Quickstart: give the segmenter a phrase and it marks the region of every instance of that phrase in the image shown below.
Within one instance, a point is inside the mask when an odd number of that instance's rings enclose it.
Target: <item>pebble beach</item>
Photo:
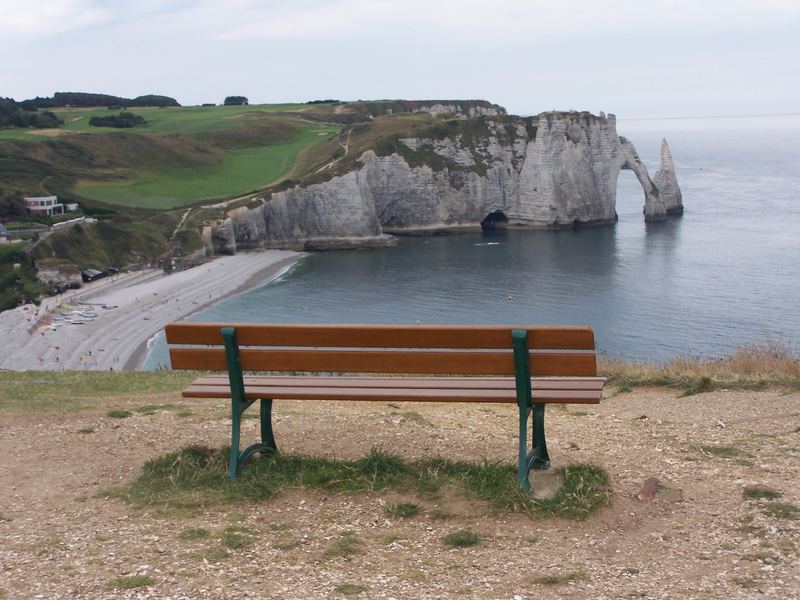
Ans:
[[[88,284],[78,290],[44,299],[39,306],[27,305],[0,313],[0,330],[3,342],[0,348],[0,370],[134,370],[140,366],[146,355],[147,343],[169,323],[183,319],[195,312],[226,297],[267,283],[297,261],[303,255],[288,251],[271,250],[220,257],[190,269],[167,275],[157,269],[120,274]]]

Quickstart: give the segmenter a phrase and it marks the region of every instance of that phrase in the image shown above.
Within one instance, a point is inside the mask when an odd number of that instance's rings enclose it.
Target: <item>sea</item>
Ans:
[[[778,341],[797,352],[800,340],[800,115],[626,120],[618,117],[617,130],[635,145],[652,178],[659,166],[661,138],[669,140],[685,208],[684,215],[649,225],[643,221],[643,193],[632,171],[620,172],[616,206],[619,220],[614,226],[563,231],[504,231],[401,238],[395,247],[378,249],[311,253],[274,281],[223,301],[189,317],[189,321],[340,323],[576,324],[593,326],[598,348],[610,357],[636,361],[662,362],[681,356],[720,358],[743,346]],[[163,336],[154,339],[142,369],[155,369],[169,364]]]

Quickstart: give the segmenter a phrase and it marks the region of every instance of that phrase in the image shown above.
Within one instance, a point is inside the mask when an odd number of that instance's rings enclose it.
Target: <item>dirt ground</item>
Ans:
[[[800,598],[800,470],[800,395],[795,391],[717,391],[681,399],[675,390],[653,389],[613,395],[596,406],[550,407],[547,416],[548,442],[554,465],[592,461],[608,470],[614,490],[611,506],[581,522],[494,513],[454,491],[438,499],[390,494],[344,494],[292,489],[268,501],[191,510],[168,507],[137,507],[103,492],[133,479],[145,460],[194,442],[218,446],[228,443],[226,402],[182,400],[178,394],[110,399],[85,412],[49,414],[0,414],[0,598],[432,598],[531,599],[546,598]],[[277,402],[276,433],[280,449],[350,459],[377,445],[410,459],[440,455],[472,460],[516,458],[516,409],[512,406]],[[192,412],[181,417],[174,408],[120,419],[106,416],[110,408],[131,410],[145,404],[173,404]],[[444,536],[463,527],[481,534],[479,545],[452,549],[441,543]],[[635,498],[645,479],[654,475],[670,490],[648,503]],[[409,520],[386,516],[385,505],[400,501],[420,504],[422,512]],[[784,494],[774,501],[744,498],[743,485],[762,483]],[[117,577],[150,575],[151,586],[124,590],[111,589]],[[349,556],[332,556],[331,548],[348,532],[360,541]],[[245,542],[239,549],[222,546],[227,531]],[[256,440],[257,420],[245,421],[244,439]]]

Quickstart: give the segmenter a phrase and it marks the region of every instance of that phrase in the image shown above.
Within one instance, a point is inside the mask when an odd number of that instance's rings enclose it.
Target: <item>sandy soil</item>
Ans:
[[[29,370],[89,369],[94,370],[131,370],[136,368],[144,357],[146,342],[170,322],[179,320],[220,299],[264,283],[295,262],[301,255],[293,252],[273,250],[264,252],[240,254],[218,258],[205,264],[167,276],[158,271],[123,274],[101,280],[65,295],[46,299],[39,308],[30,305],[0,313],[0,329],[3,333],[3,343],[0,347],[0,369]],[[73,309],[94,312],[98,317],[77,325],[55,318]]]
[[[345,590],[360,598],[495,598],[525,600],[544,598],[800,598],[800,522],[797,515],[780,516],[769,508],[780,502],[800,507],[800,394],[793,390],[719,391],[681,399],[675,390],[653,389],[615,395],[594,406],[548,408],[548,441],[554,463],[589,462],[604,466],[613,478],[613,504],[582,523],[497,514],[455,492],[432,498],[394,493],[352,495],[292,489],[264,502],[177,510],[170,507],[138,507],[107,496],[102,490],[131,481],[145,460],[190,443],[226,444],[229,424],[225,401],[186,401],[177,394],[99,400],[89,412],[0,415],[0,598],[342,598]],[[515,409],[510,406],[277,402],[275,428],[280,448],[323,456],[356,457],[377,445],[410,459],[438,454],[513,461],[515,450]],[[144,404],[175,404],[193,413],[180,418],[174,409],[116,420],[105,416],[109,408],[131,409]],[[362,539],[361,552],[347,558],[325,556],[325,550],[347,530]],[[466,526],[483,536],[479,546],[453,550],[442,545],[442,536]],[[654,476],[677,493],[648,503],[635,498],[645,479]],[[107,588],[114,578],[139,574],[153,577],[152,586],[119,592]],[[385,515],[387,502],[416,502],[424,511],[407,521]],[[765,483],[783,494],[778,500],[753,500],[742,496],[744,484]],[[233,525],[251,541],[248,546],[224,550],[219,537]],[[244,439],[255,440],[258,421],[246,420]],[[205,528],[208,537],[182,540],[191,528]]]

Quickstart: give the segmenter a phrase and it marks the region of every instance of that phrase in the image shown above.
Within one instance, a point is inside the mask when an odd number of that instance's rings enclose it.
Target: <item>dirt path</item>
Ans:
[[[105,495],[104,490],[131,480],[145,460],[193,442],[220,446],[227,442],[226,402],[183,400],[176,394],[108,399],[88,412],[52,414],[0,414],[0,598],[340,598],[454,598],[800,598],[800,516],[787,507],[800,507],[800,393],[721,391],[680,399],[674,390],[655,389],[613,396],[597,406],[548,409],[548,443],[555,463],[593,462],[609,470],[615,491],[612,505],[583,523],[494,514],[455,491],[435,498],[393,493],[350,495],[293,489],[263,503],[194,508],[138,507]],[[344,458],[359,456],[378,445],[410,459],[438,454],[512,461],[515,453],[515,416],[513,407],[496,406],[333,403],[321,404],[284,402],[277,405],[276,432],[281,449]],[[683,494],[682,502],[664,498],[645,504],[634,497],[650,475]],[[479,546],[451,550],[440,542],[444,534],[466,527],[483,536]],[[326,557],[326,550],[347,531],[363,542],[350,557]],[[150,587],[117,592],[106,587],[116,577],[148,574],[154,581]],[[415,502],[424,508],[420,515],[406,520],[386,516],[385,504],[398,501]],[[132,409],[145,404],[172,405],[153,414],[114,419],[105,415],[109,408]],[[743,485],[764,483],[784,494],[777,500],[744,499]],[[227,550],[221,543],[228,528],[250,543]],[[247,420],[244,438],[256,438],[257,421]]]

